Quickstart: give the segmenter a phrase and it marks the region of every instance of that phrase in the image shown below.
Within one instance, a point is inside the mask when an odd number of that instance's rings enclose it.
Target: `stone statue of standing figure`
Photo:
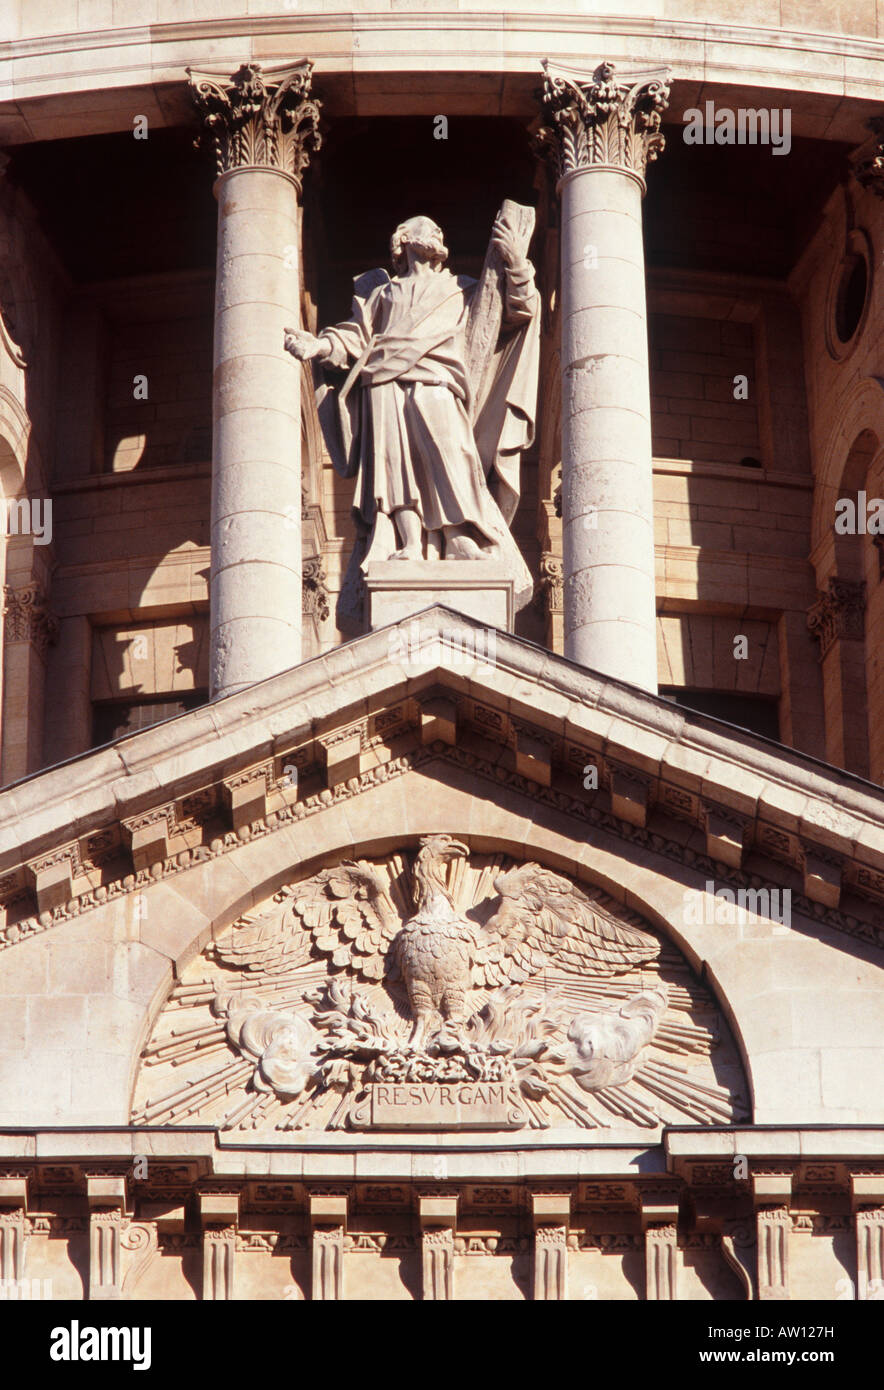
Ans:
[[[517,608],[531,599],[532,580],[509,529],[518,504],[520,456],[533,441],[539,355],[539,297],[526,253],[534,225],[534,210],[506,201],[496,219],[480,280],[454,275],[444,267],[448,254],[441,229],[427,216],[412,217],[397,227],[391,240],[392,278],[381,268],[355,278],[351,318],[318,334],[286,329],[285,348],[297,358],[322,364],[317,390],[319,415],[331,459],[341,476],[357,478],[353,508],[359,539],[352,561],[363,572],[373,560],[493,560],[514,581]]]

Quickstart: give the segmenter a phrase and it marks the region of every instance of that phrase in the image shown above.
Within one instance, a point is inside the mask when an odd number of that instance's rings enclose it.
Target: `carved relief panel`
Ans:
[[[644,1137],[664,1124],[723,1124],[746,1115],[742,1076],[732,1040],[712,998],[672,947],[613,900],[536,864],[474,853],[447,833],[423,837],[418,848],[381,859],[346,861],[282,888],[273,899],[239,919],[190,966],[161,1011],[142,1057],[132,1110],[135,1124],[211,1123],[226,1131],[259,1131],[268,1137],[336,1130],[368,1132],[638,1130]]]

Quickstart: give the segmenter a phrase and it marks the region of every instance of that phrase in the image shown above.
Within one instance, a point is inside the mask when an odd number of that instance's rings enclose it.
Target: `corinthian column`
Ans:
[[[254,63],[242,67],[228,79],[188,69],[192,95],[216,149],[217,169],[218,232],[214,343],[210,625],[211,629],[210,680],[212,698],[229,694],[296,664],[301,658],[301,559],[300,370],[283,350],[284,328],[299,325],[300,292],[298,195],[310,150],[319,148],[317,103],[309,99],[312,63],[306,62],[264,72]]]
[[[591,75],[544,62],[544,123],[539,144],[555,158],[561,197],[562,444],[565,655],[576,661],[656,693],[656,637],[650,401],[641,207],[646,166],[662,150],[661,115],[668,102],[668,70],[615,75],[613,64],[603,63]]]

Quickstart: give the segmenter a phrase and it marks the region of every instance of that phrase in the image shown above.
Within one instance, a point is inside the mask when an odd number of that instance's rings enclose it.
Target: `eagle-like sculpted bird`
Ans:
[[[659,944],[652,936],[615,918],[565,878],[532,862],[498,874],[493,883],[500,900],[484,926],[459,912],[449,887],[449,865],[470,855],[467,846],[450,835],[441,833],[422,837],[413,870],[414,913],[403,922],[404,912],[396,908],[381,874],[367,861],[346,861],[283,893],[276,911],[240,928],[230,943],[216,946],[214,955],[225,964],[276,977],[302,965],[310,954],[305,927],[316,951],[330,958],[330,965],[371,982],[384,981],[388,986],[400,976],[405,986],[414,1024],[409,1046],[421,1049],[435,1017],[455,1026],[467,1020],[471,991],[525,982],[553,961],[572,972],[595,978],[623,973],[659,955]]]
[[[407,921],[396,939],[397,961],[405,982],[415,1023],[410,1042],[417,1049],[422,1043],[435,1011],[446,1021],[458,1023],[466,1017],[466,1001],[472,985],[472,964],[478,927],[457,913],[447,886],[447,868],[453,859],[469,857],[468,847],[444,833],[423,837],[414,868],[415,915]]]

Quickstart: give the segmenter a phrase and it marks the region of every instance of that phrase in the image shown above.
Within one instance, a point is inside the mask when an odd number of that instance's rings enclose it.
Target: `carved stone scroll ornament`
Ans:
[[[244,64],[230,78],[188,68],[191,96],[213,144],[218,175],[240,168],[267,168],[290,174],[299,186],[310,156],[320,148],[319,118],[320,104],[310,96],[313,62],[306,61],[278,70],[263,71],[259,64]]]
[[[248,914],[224,939],[206,949],[194,986],[184,984],[180,1002],[193,1011],[193,1028],[182,1027],[180,1006],[162,1016],[145,1051],[134,1121],[165,1124],[212,1116],[226,1129],[493,1130],[728,1121],[736,1115],[737,1098],[718,1082],[704,1058],[716,1043],[707,1011],[693,1020],[694,994],[673,969],[674,956],[630,914],[535,863],[506,867],[500,857],[482,856],[473,868],[467,846],[446,833],[424,837],[412,861],[394,854],[383,864],[350,860],[279,891],[271,905]]]
[[[819,641],[821,661],[836,640],[860,640],[864,637],[865,583],[849,581],[830,577],[827,590],[821,593],[809,612],[807,620],[808,631]]]
[[[564,594],[564,575],[562,558],[551,552],[545,552],[541,555],[540,568],[540,587],[539,596],[543,596],[548,613],[563,612]]]
[[[3,593],[4,643],[30,642],[41,656],[45,657],[48,647],[57,641],[59,630],[58,620],[49,612],[47,596],[38,582],[32,582],[17,589],[4,584]]]
[[[545,121],[537,140],[539,151],[552,157],[560,177],[586,169],[613,169],[635,175],[643,185],[647,164],[657,159],[665,146],[660,124],[669,99],[669,69],[618,73],[613,63],[602,62],[590,77],[579,70],[544,60],[543,104]]]
[[[304,617],[314,618],[319,622],[325,622],[329,616],[330,610],[327,577],[320,558],[311,558],[304,563],[302,574],[302,613]]]

